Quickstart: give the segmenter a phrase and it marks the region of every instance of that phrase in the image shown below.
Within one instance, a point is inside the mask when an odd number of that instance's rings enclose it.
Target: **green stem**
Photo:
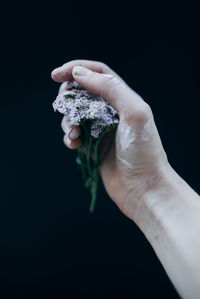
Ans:
[[[90,159],[91,150],[92,142],[92,137],[89,137],[89,142],[87,142],[86,147],[86,154],[87,164],[88,172],[91,176],[92,174],[92,172],[90,162],[91,157]]]
[[[89,174],[91,177],[92,173],[90,162],[90,158],[92,143],[92,138],[89,133],[86,125],[84,121],[81,124],[81,125],[84,130],[84,139],[83,141],[86,146],[86,161],[88,174]]]
[[[109,150],[114,138],[115,134],[110,138],[110,140],[109,144],[101,156],[101,160],[99,157],[99,145],[104,135],[112,129],[109,127],[103,129],[98,139],[94,139],[90,134],[88,131],[86,123],[83,122],[81,125],[84,130],[83,141],[86,147],[86,154],[84,154],[82,150],[82,146],[81,145],[78,149],[79,160],[80,162],[78,163],[81,167],[82,174],[85,182],[85,186],[89,188],[90,188],[91,196],[91,200],[89,210],[90,214],[94,212],[95,205],[97,197],[97,193],[99,178],[99,168],[98,170],[99,165]],[[92,149],[94,154],[94,160],[92,164],[91,157],[91,153]]]
[[[88,142],[89,134],[86,126],[84,122],[82,122],[81,125],[84,130],[84,133],[85,137],[84,135],[85,138],[84,143],[87,144]]]
[[[78,153],[79,161],[82,163],[80,164],[79,165],[81,169],[82,175],[82,176],[84,180],[85,181],[87,177],[86,172],[85,162],[84,155],[82,149],[82,144],[81,144],[78,149]]]
[[[97,167],[98,161],[98,148],[100,140],[102,137],[101,135],[98,140],[97,139],[94,145],[94,164],[92,177],[91,192],[91,201],[89,211],[91,213],[95,212],[94,211],[94,209],[97,197],[98,181],[99,176],[98,165]]]
[[[93,173],[93,177],[91,189],[91,201],[89,209],[89,212],[92,213],[94,212],[95,205],[97,197],[98,180],[98,170],[95,166]]]
[[[113,129],[113,134],[110,139],[110,141],[108,145],[100,157],[99,161],[97,166],[99,166],[104,159],[107,154],[109,151],[115,137],[116,132],[116,128],[114,131]]]

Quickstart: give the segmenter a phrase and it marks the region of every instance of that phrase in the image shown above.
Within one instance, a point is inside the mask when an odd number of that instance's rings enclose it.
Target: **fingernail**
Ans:
[[[72,129],[70,133],[69,134],[69,138],[73,140],[79,137],[79,133],[77,129]]]
[[[92,72],[92,71],[84,67],[80,66],[75,66],[73,69],[73,75],[78,76],[87,76],[91,74]]]

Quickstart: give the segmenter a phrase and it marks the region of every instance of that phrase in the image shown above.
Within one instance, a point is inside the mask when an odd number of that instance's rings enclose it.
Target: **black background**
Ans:
[[[0,298],[50,298],[117,298],[179,298],[151,247],[136,225],[122,214],[101,187],[95,213],[91,216],[88,212],[90,198],[82,183],[81,176],[74,162],[76,152],[67,150],[63,143],[63,134],[60,127],[61,115],[53,112],[52,103],[57,93],[59,85],[51,80],[50,74],[53,69],[72,59],[87,59],[103,61],[117,72],[151,105],[159,132],[170,162],[174,169],[199,193],[199,34],[198,7],[184,5],[170,6],[165,0],[155,4],[133,3],[132,7],[121,2],[110,5],[94,1],[87,5],[83,2],[68,2],[62,3],[57,1],[53,4],[23,5],[9,3],[1,12],[1,119],[1,174],[0,227],[1,231],[0,244]]]

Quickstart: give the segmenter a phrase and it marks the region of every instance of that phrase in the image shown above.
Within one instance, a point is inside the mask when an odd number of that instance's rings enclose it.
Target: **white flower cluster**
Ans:
[[[118,117],[117,112],[113,107],[100,96],[95,95],[82,88],[77,82],[73,80],[74,81],[68,81],[66,87],[66,91],[58,96],[57,97],[53,104],[54,111],[58,111],[63,114],[66,115],[66,119],[69,126],[74,125],[79,125],[81,121],[90,120],[90,124],[91,134],[94,138],[98,138],[104,127],[117,125],[119,121]]]

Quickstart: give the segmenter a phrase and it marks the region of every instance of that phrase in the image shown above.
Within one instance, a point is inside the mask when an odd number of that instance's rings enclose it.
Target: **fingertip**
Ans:
[[[51,77],[54,78],[57,74],[58,73],[62,70],[59,70],[63,67],[58,67],[54,69],[51,73]]]
[[[71,140],[75,140],[76,139],[80,136],[81,132],[80,127],[75,125],[69,126],[67,120],[66,121],[66,116],[64,116],[61,122],[61,127],[63,131]]]
[[[73,126],[71,130],[69,132],[69,138],[72,140],[76,140],[80,135],[80,127],[78,126]]]
[[[72,79],[72,75],[70,71],[64,66],[60,66],[62,67],[59,67],[55,69],[51,72],[51,77],[54,81],[58,82],[62,82],[67,81]]]
[[[59,66],[58,68],[56,68],[51,72],[51,76],[54,76],[60,68]]]
[[[54,69],[51,73],[51,77],[54,81],[59,82],[63,82],[62,77],[63,77],[62,73],[62,69],[61,68],[63,67],[61,67]]]
[[[80,145],[81,143],[80,138],[74,139],[76,140],[72,140],[67,136],[69,135],[64,135],[64,136],[63,140],[65,145],[70,149],[72,150],[77,149]]]

